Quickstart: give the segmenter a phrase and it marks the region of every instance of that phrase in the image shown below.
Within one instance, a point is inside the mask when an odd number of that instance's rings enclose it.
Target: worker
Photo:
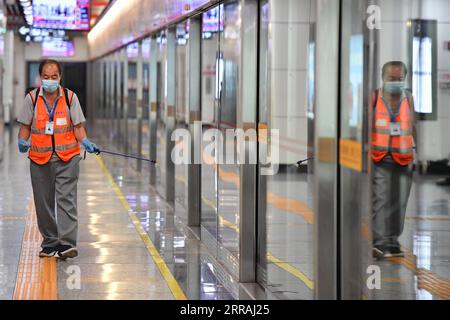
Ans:
[[[412,184],[414,152],[416,138],[414,103],[412,95],[405,87],[407,68],[403,62],[397,61],[392,61],[385,64],[382,70],[383,86],[373,97],[373,124],[371,148],[371,156],[373,161],[372,180],[372,218],[373,252],[374,257],[381,259],[389,257],[400,257],[405,255],[398,240],[403,231],[406,209]]]
[[[21,153],[29,152],[31,179],[38,227],[43,239],[41,246],[40,257],[74,258],[79,254],[76,247],[77,241],[78,222],[77,215],[77,184],[79,175],[80,149],[80,142],[88,153],[99,153],[99,148],[88,139],[83,124],[85,120],[77,95],[72,91],[62,88],[60,84],[62,73],[61,65],[58,61],[48,59],[42,61],[38,67],[42,85],[25,96],[23,108],[17,120],[21,124],[18,139],[18,146]],[[31,142],[28,141],[31,135]]]

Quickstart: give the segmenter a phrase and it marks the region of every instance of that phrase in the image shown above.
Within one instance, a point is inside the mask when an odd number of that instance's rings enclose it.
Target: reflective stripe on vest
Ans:
[[[409,165],[413,160],[413,145],[414,143],[412,125],[413,125],[410,107],[408,99],[404,98],[401,102],[400,107],[394,121],[400,124],[400,134],[397,136],[391,136],[391,116],[387,107],[382,97],[380,89],[374,112],[374,124],[372,134],[372,141],[371,145],[372,151],[372,159],[376,162],[382,161],[386,155],[391,154],[394,161],[401,165]]]
[[[55,128],[54,131],[55,134],[60,133],[67,133],[73,131],[73,127],[71,126],[67,126],[69,127],[61,128]],[[43,129],[31,128],[31,133],[34,134],[40,134],[45,135],[45,129]]]
[[[74,142],[76,143],[73,143],[65,145],[55,146],[55,151],[67,151],[77,147],[78,145],[79,147],[79,143],[78,142]]]
[[[378,129],[376,128],[372,131],[376,133],[390,135],[390,129]],[[411,135],[413,134],[412,130],[402,130],[401,129],[400,134],[404,136],[407,135]]]
[[[31,146],[29,154],[29,158],[34,162],[38,164],[46,164],[51,158],[54,150],[60,159],[66,162],[71,160],[75,156],[80,154],[80,146],[75,136],[73,125],[71,121],[70,112],[65,99],[65,90],[61,90],[61,95],[55,107],[54,118],[54,131],[53,135],[46,135],[45,130],[46,124],[50,119],[46,105],[42,96],[36,97],[37,101],[31,130]],[[73,96],[72,92],[69,93]]]
[[[53,151],[53,147],[38,147],[34,145],[33,144],[30,148],[31,151],[39,153],[44,153],[51,152]]]

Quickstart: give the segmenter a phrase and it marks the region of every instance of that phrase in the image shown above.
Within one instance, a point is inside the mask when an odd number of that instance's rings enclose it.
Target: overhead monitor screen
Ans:
[[[73,41],[67,41],[59,39],[54,39],[51,41],[46,41],[42,42],[42,55],[45,57],[71,57],[75,55],[75,50],[74,46]]]
[[[202,32],[216,32],[223,31],[224,24],[224,20],[223,5],[220,5],[204,13],[203,12],[202,27]]]
[[[34,18],[33,23],[33,27],[38,28],[54,29],[75,30],[86,31],[90,29],[90,0],[33,0],[33,14]]]
[[[129,45],[128,45],[126,49],[128,59],[129,58],[137,58],[139,54],[139,47],[138,43],[133,43]]]

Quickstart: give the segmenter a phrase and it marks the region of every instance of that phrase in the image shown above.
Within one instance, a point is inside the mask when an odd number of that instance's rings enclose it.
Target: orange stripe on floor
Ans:
[[[282,197],[272,192],[267,192],[267,202],[271,205],[279,209],[300,215],[310,224],[314,224],[314,214],[312,210],[303,202],[293,199]]]
[[[411,251],[405,252],[405,257],[401,257],[389,258],[388,260],[393,263],[401,265],[405,267],[412,272],[417,275],[418,283],[418,288],[426,290],[432,294],[446,300],[450,300],[450,280],[446,279],[427,269],[417,267],[417,258]]]
[[[33,200],[31,200],[28,207],[28,212],[20,257],[18,271],[16,279],[16,284],[13,297],[14,300],[57,300],[57,285],[56,258],[39,258],[38,254],[41,249],[40,245],[42,240],[41,236],[38,229],[34,204]]]

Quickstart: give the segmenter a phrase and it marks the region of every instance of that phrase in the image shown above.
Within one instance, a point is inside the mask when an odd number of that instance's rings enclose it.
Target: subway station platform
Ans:
[[[76,259],[59,260],[55,258],[38,258],[41,240],[37,227],[29,171],[29,160],[18,152],[14,142],[8,146],[4,160],[0,165],[0,169],[3,179],[0,189],[0,270],[1,287],[0,299],[29,300],[79,300],[115,299],[126,300],[218,299],[235,299],[218,281],[211,268],[205,249],[193,233],[182,232],[174,220],[173,207],[163,200],[144,179],[128,166],[126,159],[89,155],[82,161],[78,191],[79,237],[78,246],[79,255]],[[13,138],[18,134],[14,131]]]
[[[265,300],[450,300],[450,63],[450,0],[215,0],[0,0],[0,74],[0,300]],[[42,160],[58,149],[66,160],[78,153],[78,142],[95,153],[94,143],[104,151],[81,160],[78,187],[78,255],[75,259],[39,258],[41,235],[38,229],[27,155],[19,153],[18,146]],[[58,85],[75,93],[68,102],[57,94]],[[43,98],[26,97],[38,87]]]
[[[3,179],[0,202],[0,272],[2,283],[1,299],[28,300],[131,300],[188,300],[280,299],[280,294],[266,291],[256,284],[244,291],[228,271],[216,261],[199,237],[198,231],[187,227],[174,210],[174,204],[166,202],[148,183],[148,174],[138,172],[128,159],[106,155],[89,155],[82,161],[78,192],[79,232],[78,257],[64,261],[54,258],[38,258],[41,239],[37,228],[29,172],[29,159],[18,153],[16,144],[10,142],[0,169]],[[403,258],[393,258],[375,263],[381,268],[383,290],[375,294],[377,299],[449,299],[450,285],[448,270],[448,235],[450,224],[443,201],[449,192],[448,188],[438,187],[424,179],[417,183],[411,194],[428,193],[427,201],[411,201],[406,220],[405,233],[401,240],[407,255]],[[309,248],[310,243],[306,243],[302,249],[290,254],[275,244],[270,249],[269,259],[272,278],[278,280],[285,296],[307,295],[314,286]],[[295,207],[288,212],[281,211],[283,199],[273,202],[275,209],[272,225],[283,223],[285,214],[294,224],[304,224],[305,230],[314,226],[314,219]],[[103,148],[116,149],[113,138],[101,134],[107,128],[103,125],[93,130],[95,139]],[[14,142],[17,131],[7,131],[5,139]],[[428,208],[430,214],[416,215],[418,208]],[[222,221],[222,227],[236,231],[236,227]],[[280,189],[273,186],[274,197],[282,197]],[[301,203],[300,199],[286,197],[287,201]],[[294,189],[303,188],[300,182]],[[296,236],[288,236],[295,242]],[[432,241],[440,245],[431,246]]]

